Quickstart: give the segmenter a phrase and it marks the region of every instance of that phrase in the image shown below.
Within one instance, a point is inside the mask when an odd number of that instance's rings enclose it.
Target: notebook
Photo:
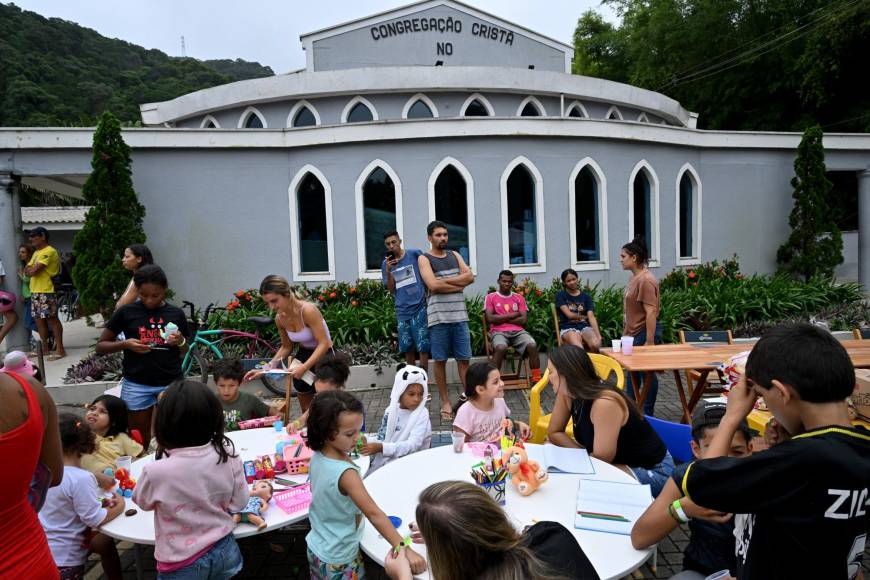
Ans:
[[[651,490],[648,484],[627,483],[581,479],[578,489],[575,519],[575,528],[624,535],[630,535],[633,525],[652,502]]]
[[[289,368],[277,368],[269,369],[265,371],[267,375],[271,375],[288,374],[295,369],[303,364],[295,358],[291,360]],[[300,379],[310,385],[313,385],[316,378],[312,371],[308,370],[303,375],[295,377]]]
[[[550,472],[559,473],[586,474],[594,474],[595,470],[589,457],[588,452],[584,449],[564,448],[549,443],[542,446],[534,445],[529,445],[526,449],[529,459],[538,462]]]

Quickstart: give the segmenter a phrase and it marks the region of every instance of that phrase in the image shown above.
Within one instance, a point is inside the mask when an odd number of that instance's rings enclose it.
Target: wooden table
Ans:
[[[620,352],[615,353],[609,348],[601,348],[601,353],[614,358],[631,377],[631,381],[638,407],[642,408],[644,400],[649,391],[654,372],[672,371],[683,410],[683,423],[690,423],[692,411],[706,390],[708,374],[731,357],[743,351],[751,350],[753,345],[746,343],[738,344],[709,343],[705,344],[672,344],[648,346],[635,346],[631,355],[625,355]],[[846,348],[855,367],[870,367],[870,340],[847,340],[840,343]],[[682,371],[696,369],[701,375],[691,393],[686,393],[682,380]],[[640,372],[646,372],[642,385],[639,376]]]

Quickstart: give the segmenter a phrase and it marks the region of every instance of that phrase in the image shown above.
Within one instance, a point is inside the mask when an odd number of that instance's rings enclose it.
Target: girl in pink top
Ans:
[[[501,379],[499,370],[490,362],[479,362],[469,366],[466,375],[465,390],[453,411],[455,416],[453,424],[453,431],[464,434],[466,442],[490,442],[499,440],[504,433],[505,428],[513,428],[514,424],[509,418],[510,411],[504,400],[504,384]],[[530,427],[525,423],[516,420],[516,426],[524,439],[530,435]]]
[[[216,396],[200,382],[179,380],[171,384],[157,404],[155,434],[158,445],[157,460],[145,466],[133,494],[133,500],[142,510],[155,510],[156,559],[159,579],[191,578],[208,579],[227,579],[239,573],[242,567],[242,556],[232,534],[234,525],[230,512],[240,512],[248,502],[249,494],[241,462],[232,443],[224,434],[224,419],[222,407]]]

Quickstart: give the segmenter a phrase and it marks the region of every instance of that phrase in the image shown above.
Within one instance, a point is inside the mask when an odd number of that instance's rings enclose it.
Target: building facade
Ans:
[[[452,243],[478,275],[470,291],[483,292],[504,268],[545,283],[570,266],[595,283],[622,284],[628,279],[618,260],[620,247],[638,233],[649,241],[653,271],[662,276],[673,268],[737,254],[745,271],[770,272],[775,268],[775,250],[788,234],[787,216],[792,206],[790,179],[800,134],[702,131],[696,128],[697,116],[662,94],[619,83],[569,74],[574,48],[454,0],[429,0],[301,36],[307,62],[305,70],[220,86],[140,107],[144,128],[123,131],[133,149],[133,183],[145,207],[148,242],[177,295],[200,302],[225,300],[230,290],[257,285],[265,274],[280,273],[297,282],[319,283],[380,277],[383,232],[398,229],[407,247],[427,247],[425,225],[435,218],[448,223]],[[91,129],[0,129],[0,170],[10,177],[7,183],[69,179],[89,173]],[[857,172],[862,201],[870,198],[870,135],[828,134],[825,141],[828,170]],[[865,235],[856,245],[864,283],[870,281],[870,242]],[[863,203],[861,224],[870,227],[870,203]]]

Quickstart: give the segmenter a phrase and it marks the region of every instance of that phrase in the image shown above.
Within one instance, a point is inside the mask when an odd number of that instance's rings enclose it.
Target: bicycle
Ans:
[[[211,313],[226,309],[210,303],[206,308],[202,320],[197,319],[195,305],[188,301],[183,301],[182,306],[190,309],[190,318],[194,331],[193,335],[188,341],[190,346],[182,362],[182,372],[185,377],[200,377],[203,383],[207,383],[210,367],[207,355],[213,355],[217,360],[225,357],[224,351],[229,345],[229,341],[235,341],[239,344],[232,344],[233,354],[245,359],[262,359],[266,363],[278,351],[279,343],[270,341],[260,336],[260,330],[273,324],[273,319],[267,316],[249,317],[245,319],[257,326],[255,333],[229,329],[208,329],[208,321]],[[262,375],[261,382],[270,392],[283,397],[286,393],[286,386],[283,380],[276,381],[267,375]]]
[[[56,294],[58,318],[60,319],[62,315],[65,316],[65,321],[69,322],[77,318],[78,312],[79,294],[72,284],[66,283],[61,283],[57,289]]]

